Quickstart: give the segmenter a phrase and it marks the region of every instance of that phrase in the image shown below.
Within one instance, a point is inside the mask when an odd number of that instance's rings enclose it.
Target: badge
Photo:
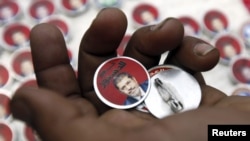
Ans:
[[[250,96],[250,86],[245,84],[238,84],[233,91],[231,95],[234,96]]]
[[[211,37],[212,37],[218,33],[222,33],[227,31],[229,26],[229,22],[225,14],[222,12],[218,10],[211,10],[207,12],[206,12],[204,17],[203,20],[206,33]]]
[[[7,65],[1,64],[0,65],[0,88],[5,88],[9,86],[10,86],[10,85],[12,82],[12,77],[11,76],[9,67],[5,66]]]
[[[35,130],[34,130],[30,127],[26,125],[22,128],[24,128],[23,131],[25,140],[28,141],[41,141],[41,140]]]
[[[14,141],[15,139],[15,134],[11,126],[6,122],[0,120],[0,140],[7,141]]]
[[[94,78],[94,87],[97,95],[100,99],[102,101],[109,106],[113,108],[122,109],[126,109],[135,107],[141,104],[147,96],[150,89],[150,78],[144,66],[134,59],[127,57],[118,57],[109,59],[101,64],[96,71]]]
[[[145,3],[141,3],[139,4],[133,9],[132,14],[133,20],[135,24],[136,29],[138,27],[149,25],[152,24],[154,24],[159,21],[159,12],[158,10],[154,5]]]
[[[185,35],[196,36],[197,36],[201,34],[200,26],[196,20],[191,17],[187,16],[182,16],[178,18],[182,23],[184,27]]]
[[[230,75],[234,83],[238,84],[239,83],[246,84],[250,84],[250,58],[248,57],[239,56],[239,57],[234,58],[230,64]]]
[[[2,89],[0,89],[0,120],[5,120],[9,118],[11,114],[11,112],[9,108],[9,104],[11,96],[11,94],[8,90]]]
[[[169,65],[162,65],[160,66],[154,67],[148,70],[151,77],[151,88],[149,93],[146,99],[145,98],[145,103],[148,109],[155,117],[159,118],[163,118],[165,117],[173,114],[182,112],[196,108],[199,106],[201,99],[201,90],[199,85],[195,78],[186,72],[182,70],[179,68]]]
[[[35,75],[31,75],[33,76],[29,76],[22,79],[19,83],[19,85],[17,85],[15,90],[16,90],[21,87],[36,87],[37,89],[38,86],[37,81]]]
[[[88,0],[61,0],[61,7],[62,9],[67,15],[72,16],[76,16],[80,14],[85,12],[88,8],[89,7],[89,3]]]
[[[247,10],[248,10],[249,13],[250,11],[250,0],[242,0],[242,2]]]
[[[122,3],[122,0],[96,0],[94,1],[96,5],[99,9],[101,9],[109,7],[115,7],[120,8]]]
[[[23,48],[16,50],[11,56],[11,66],[10,68],[14,78],[19,81],[21,81],[25,78],[34,75],[34,71],[32,57],[30,48]]]
[[[220,62],[225,65],[228,65],[231,60],[235,57],[243,54],[245,47],[244,49],[244,45],[243,41],[236,36],[228,33],[229,34],[219,34],[215,37],[214,42],[214,46],[219,50],[220,54]]]
[[[2,36],[2,40],[4,44],[3,46],[6,50],[11,51],[13,51],[17,49],[18,48],[23,47],[27,47],[29,44],[29,40],[30,28],[26,25],[22,23],[15,23],[11,24],[5,28],[4,29]]]
[[[56,10],[55,6],[53,2],[49,0],[38,0],[34,1],[30,4],[29,11],[30,16],[36,21],[38,22],[54,14]]]
[[[250,48],[250,21],[247,21],[241,26],[240,33],[241,36],[239,36],[243,39],[246,46],[246,47]]]
[[[21,15],[21,11],[20,7],[16,1],[6,0],[8,1],[1,1],[0,6],[0,24],[6,24],[17,20]]]

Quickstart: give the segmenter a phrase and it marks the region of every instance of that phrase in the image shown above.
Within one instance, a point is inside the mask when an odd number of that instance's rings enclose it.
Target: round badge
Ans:
[[[26,46],[25,47],[29,45],[29,39],[30,29],[27,25],[20,23],[14,23],[12,24],[11,24],[4,29],[2,36],[3,43],[6,43],[2,46],[7,50],[12,51],[17,49],[18,48],[22,47]]]
[[[64,37],[65,41],[69,41],[70,39],[69,32],[70,28],[69,30],[69,25],[65,17],[61,16],[54,16],[47,18],[48,19],[42,21],[42,23],[47,23],[52,24],[58,27],[62,33]]]
[[[232,34],[220,34],[215,37],[214,40],[214,46],[219,50],[220,54],[220,62],[225,65],[228,65],[229,63],[232,59],[233,58],[240,55],[244,53],[244,44],[242,40],[236,36]]]
[[[245,45],[249,48],[250,48],[250,21],[248,21],[244,23],[241,28],[240,31],[241,38],[244,40]]]
[[[122,0],[96,0],[94,1],[96,5],[99,9],[101,9],[109,7],[115,7],[120,8],[122,3]]]
[[[234,58],[231,63],[230,66],[231,66],[230,70],[232,78],[233,78],[233,82],[238,83],[246,84],[250,84],[250,59],[249,57],[245,57],[241,56],[240,57]]]
[[[38,135],[35,131],[36,130],[34,130],[30,127],[26,125],[25,124],[23,131],[24,129],[24,136],[26,140],[27,141],[41,141],[41,140]]]
[[[30,76],[25,78],[21,81],[19,86],[18,87],[18,88],[23,87],[38,87],[37,81],[34,75]]]
[[[155,117],[159,118],[163,118],[165,117],[173,114],[182,112],[196,108],[199,106],[201,99],[201,90],[199,85],[195,78],[186,72],[182,70],[179,68],[169,65],[161,65],[163,66],[159,66],[149,69],[149,73],[151,77],[151,88],[149,93],[146,99],[145,98],[145,103],[148,109]]]
[[[236,86],[231,95],[234,96],[250,96],[250,86],[245,84],[240,84]]]
[[[19,81],[21,81],[25,78],[34,75],[34,71],[32,57],[30,48],[21,48],[14,52],[11,57],[11,67],[10,67],[12,74],[13,72],[13,77]]]
[[[6,24],[12,22],[16,20],[20,17],[21,13],[21,10],[17,2],[8,0],[9,1],[1,1],[0,6],[0,24]]]
[[[144,4],[140,4],[135,7],[132,12],[133,21],[135,22],[135,26],[137,27],[146,26],[144,25],[156,24],[154,23],[158,22],[159,18],[159,12],[157,8],[153,5],[152,4],[142,3]]]
[[[8,90],[2,89],[0,89],[0,119],[7,119],[11,114],[11,112],[9,108],[9,103],[11,98],[11,94]]]
[[[117,49],[117,54],[118,56],[122,56],[124,52],[128,42],[130,40],[131,36],[132,35],[125,35],[122,40],[118,48]]]
[[[37,1],[33,1],[30,5],[29,9],[29,13],[32,18],[37,21],[39,21],[48,17],[54,14],[56,9],[54,3],[52,1],[48,0],[35,0]]]
[[[84,12],[88,9],[89,6],[87,5],[89,5],[88,2],[89,4],[88,0],[61,0],[61,3],[62,9],[67,15],[72,16],[76,16]]]
[[[196,20],[191,17],[187,16],[182,16],[178,18],[182,23],[184,27],[185,35],[196,36],[198,36],[200,33],[200,26],[197,22]]]
[[[98,68],[94,76],[94,87],[98,97],[106,104],[111,107],[119,109],[126,109],[135,107],[139,105],[143,102],[147,95],[150,89],[150,78],[148,73],[144,66],[134,59],[127,57],[122,56],[120,57],[112,58],[102,63]]]
[[[12,81],[12,78],[10,74],[10,70],[6,65],[2,64],[0,64],[0,88],[4,88],[10,85]]]
[[[209,35],[213,36],[214,35],[218,33],[224,32],[227,31],[229,24],[229,22],[225,14],[218,10],[211,10],[209,11],[205,14],[205,15],[203,20],[205,29]]]
[[[10,125],[6,122],[2,121],[0,121],[0,140],[3,141],[14,141],[15,137],[13,136],[15,136],[13,130]]]
[[[250,11],[250,0],[242,0],[242,2],[247,10],[248,10],[249,13]]]

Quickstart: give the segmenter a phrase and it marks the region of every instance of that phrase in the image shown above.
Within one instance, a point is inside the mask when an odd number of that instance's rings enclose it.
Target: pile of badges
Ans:
[[[127,57],[119,56],[108,60],[104,62],[100,65],[96,71],[93,84],[96,92],[101,101],[113,108],[122,109],[126,109],[135,108],[140,111],[150,113],[158,118],[163,118],[172,114],[182,112],[196,108],[199,106],[201,99],[201,90],[199,85],[195,78],[188,73],[179,68],[169,65],[162,65],[146,70],[143,65],[134,59]]]
[[[28,0],[24,2],[19,0],[4,0],[0,2],[0,82],[0,140],[11,141],[38,141],[39,139],[33,130],[25,124],[12,118],[9,107],[9,102],[12,97],[15,90],[22,86],[38,87],[35,77],[30,47],[30,42],[29,38],[32,27],[40,23],[48,23],[56,25],[59,28],[63,35],[67,44],[68,54],[73,68],[77,70],[77,61],[74,60],[75,57],[70,43],[74,37],[71,33],[71,19],[75,19],[85,14],[95,8],[95,13],[91,16],[95,16],[100,9],[107,7],[114,7],[121,8],[125,1],[121,0]],[[135,29],[145,25],[152,24],[159,20],[159,13],[156,7],[150,4],[143,3],[138,5],[132,13],[135,24]],[[127,34],[117,50],[118,55],[122,55],[125,47],[131,36]]]
[[[0,140],[3,138],[8,141],[30,141],[39,140],[35,133],[31,128],[19,121],[13,119],[9,109],[8,104],[15,90],[22,86],[26,86],[37,87],[32,61],[29,40],[29,35],[32,27],[37,24],[42,23],[50,23],[56,25],[61,31],[67,44],[68,52],[73,68],[77,70],[77,63],[75,55],[70,44],[74,38],[72,31],[71,21],[92,12],[93,18],[101,8],[110,7],[116,7],[124,10],[122,6],[130,3],[134,3],[134,7],[129,10],[132,23],[132,27],[133,31],[143,26],[155,24],[168,17],[163,17],[161,12],[154,2],[145,2],[142,0],[79,0],[28,0],[24,1],[18,0],[2,0],[0,3]],[[110,107],[121,109],[126,109],[135,108],[140,111],[150,113],[156,117],[161,118],[180,112],[195,108],[199,105],[201,98],[201,94],[199,86],[194,78],[184,71],[177,67],[164,65],[155,67],[147,70],[137,61],[131,58],[122,57],[125,48],[131,36],[128,32],[124,37],[117,50],[118,57],[108,60],[101,65],[96,73],[94,85],[99,98]],[[250,43],[250,20],[243,23],[239,33],[232,32],[227,14],[217,9],[212,9],[205,12],[201,23],[190,15],[178,17],[184,26],[186,35],[198,37],[210,42],[219,49],[221,56],[220,63],[228,68],[229,75],[235,85],[240,84],[232,95],[249,95],[250,73],[249,53]],[[125,84],[127,82],[119,80],[118,74],[126,76],[127,72],[131,73],[126,80],[132,84],[141,86],[137,89],[129,90]],[[133,94],[139,91],[142,95],[127,96],[125,92]],[[248,7],[250,2],[247,0],[242,1]]]
[[[200,38],[210,43],[218,49],[220,53],[220,59],[219,63],[224,66],[225,70],[221,70],[226,72],[234,88],[230,95],[236,95],[234,92],[241,88],[250,89],[250,22],[247,18],[245,22],[241,23],[241,28],[237,30],[230,28],[230,24],[227,13],[223,12],[218,9],[211,9],[204,13],[203,18],[200,23],[196,20],[198,19],[191,16],[181,16],[177,18],[183,23],[186,35]],[[250,0],[241,0],[242,3],[246,8],[249,12],[250,6]]]

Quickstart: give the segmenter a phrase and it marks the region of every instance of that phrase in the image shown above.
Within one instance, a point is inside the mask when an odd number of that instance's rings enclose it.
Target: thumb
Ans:
[[[85,109],[80,108],[79,104],[73,104],[73,102],[61,96],[55,92],[44,89],[36,88],[19,88],[15,93],[10,103],[10,108],[12,113],[14,117],[21,120],[25,122],[36,130],[42,139],[48,140],[55,135],[59,135],[64,133],[65,127],[69,126],[71,120],[83,117],[86,113],[86,107],[89,107],[85,105]],[[87,102],[81,99],[79,100],[80,101]],[[79,103],[77,100],[75,103]]]

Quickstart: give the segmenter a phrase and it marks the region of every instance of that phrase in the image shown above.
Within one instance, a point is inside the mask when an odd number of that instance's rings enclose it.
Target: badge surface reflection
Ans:
[[[184,71],[176,67],[168,65],[164,65],[162,66],[158,66],[149,70],[149,73],[151,77],[151,88],[149,94],[145,100],[145,103],[148,109],[152,114],[158,118],[163,118],[170,115],[177,113],[183,112],[188,110],[196,108],[199,106],[201,98],[201,90],[199,85],[195,78],[194,79],[191,75]]]

